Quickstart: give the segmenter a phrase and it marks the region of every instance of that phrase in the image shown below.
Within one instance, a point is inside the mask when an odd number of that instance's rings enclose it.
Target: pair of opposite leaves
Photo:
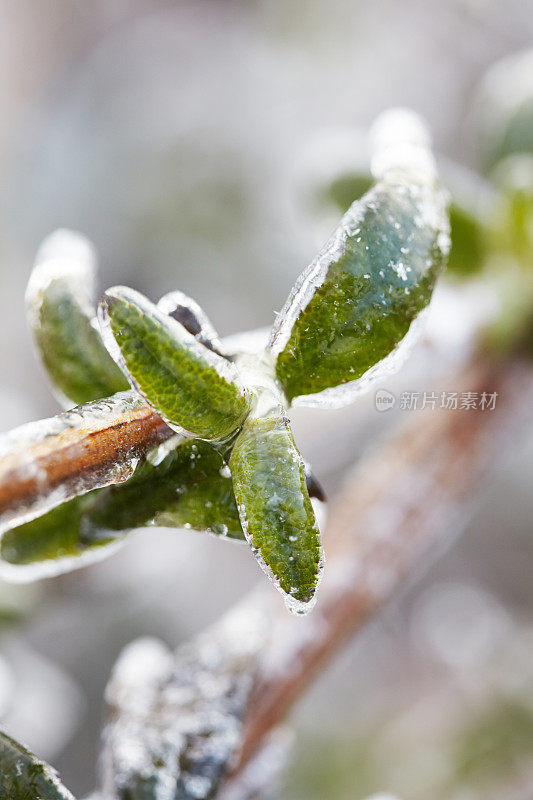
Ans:
[[[351,401],[361,382],[398,349],[416,317],[429,302],[435,281],[446,260],[449,243],[445,196],[439,188],[422,128],[393,114],[381,125],[374,163],[375,185],[349,209],[326,246],[298,280],[273,329],[266,351],[259,355],[226,351],[198,304],[175,291],[155,305],[134,290],[118,286],[106,292],[98,310],[99,328],[89,299],[94,270],[92,252],[84,239],[61,231],[45,241],[27,291],[30,319],[41,357],[55,385],[67,401],[79,403],[107,396],[132,384],[177,433],[174,446],[160,463],[145,462],[127,485],[98,490],[55,509],[42,518],[8,532],[2,543],[2,557],[15,563],[34,559],[36,539],[45,552],[58,527],[71,532],[70,542],[82,547],[110,541],[116,532],[147,524],[180,524],[247,539],[259,563],[283,594],[289,610],[303,614],[312,607],[324,564],[320,536],[309,494],[304,463],[295,445],[286,414],[290,403],[338,405]],[[410,136],[397,136],[403,125]]]

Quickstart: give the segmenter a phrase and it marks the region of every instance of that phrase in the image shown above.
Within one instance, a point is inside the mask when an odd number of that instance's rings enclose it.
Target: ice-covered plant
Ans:
[[[245,334],[236,345],[221,341],[200,306],[180,292],[172,292],[155,304],[131,288],[113,287],[104,294],[96,315],[90,299],[96,266],[92,247],[79,235],[59,230],[41,246],[27,292],[28,313],[38,352],[60,400],[67,406],[94,401],[121,392],[114,401],[129,407],[146,401],[176,434],[139,464],[134,459],[124,474],[118,464],[106,487],[95,490],[83,480],[67,502],[50,501],[51,511],[5,532],[0,545],[1,560],[13,570],[53,562],[56,571],[73,567],[83,553],[102,554],[130,529],[154,524],[193,528],[248,542],[258,562],[282,594],[290,611],[305,614],[314,604],[323,568],[323,551],[314,505],[315,485],[295,443],[287,414],[291,404],[337,406],[351,402],[374,378],[395,367],[411,338],[415,323],[428,304],[438,275],[445,265],[449,244],[446,195],[439,187],[425,127],[417,116],[401,110],[385,113],[374,126],[373,186],[349,208],[322,251],[299,277],[263,348],[257,349]],[[81,418],[92,407],[80,408]]]
[[[322,547],[315,513],[321,491],[296,447],[287,416],[290,405],[340,406],[350,402],[376,378],[398,365],[446,259],[449,245],[446,196],[439,188],[425,128],[416,115],[399,111],[385,113],[374,126],[372,168],[342,174],[325,188],[327,202],[348,211],[328,243],[298,280],[268,338],[254,332],[221,340],[199,305],[178,291],[154,304],[133,290],[118,286],[105,293],[97,314],[92,302],[96,263],[93,248],[82,236],[62,230],[51,235],[40,249],[27,292],[28,314],[37,350],[66,413],[0,437],[3,488],[11,481],[21,495],[0,507],[0,572],[16,580],[29,580],[79,567],[114,550],[133,528],[159,525],[208,531],[220,537],[248,543],[260,564],[283,594],[290,609],[303,614],[313,606],[322,568]],[[172,654],[162,643],[147,639],[129,645],[119,659],[106,692],[110,712],[105,730],[100,790],[90,800],[216,797],[238,754],[246,753],[245,711],[258,703],[253,691],[259,657],[270,621],[269,611],[255,606],[256,597],[245,599],[238,619],[232,614]],[[484,94],[493,117],[480,124],[489,180],[459,181],[445,169],[443,179],[452,196],[450,272],[460,276],[497,274],[506,290],[496,339],[507,346],[521,334],[531,346],[532,174],[530,54],[504,64],[487,77]],[[303,630],[304,647],[292,650],[287,686],[266,693],[277,709],[291,693],[297,675],[300,687],[325,657],[324,642],[346,634],[346,612],[337,592],[324,589],[326,613],[300,620],[283,619],[289,631]],[[0,799],[74,800],[52,768],[15,741],[0,733]],[[361,614],[360,582],[371,585],[371,607],[381,604],[372,566],[363,559],[351,573],[352,613]],[[309,624],[319,644],[301,673],[292,669],[309,650]],[[390,551],[382,552],[381,530],[367,533],[390,573]],[[475,453],[459,422],[461,447]],[[286,708],[266,718],[266,728],[286,714]],[[409,552],[412,548],[411,516],[405,516]],[[392,463],[404,465],[404,442]],[[449,469],[457,471],[456,451],[450,450]],[[360,497],[348,511],[361,514]],[[428,451],[433,459],[435,439],[430,437]],[[434,497],[426,500],[434,517]],[[341,615],[331,616],[332,602]]]

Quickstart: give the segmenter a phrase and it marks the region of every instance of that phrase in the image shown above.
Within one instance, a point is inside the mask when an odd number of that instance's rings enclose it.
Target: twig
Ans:
[[[0,441],[0,530],[36,516],[71,497],[113,483],[118,483],[130,477],[135,461],[174,434],[151,407],[131,392],[124,392],[103,401],[87,404],[53,418],[25,425],[5,435]]]
[[[417,568],[447,541],[441,535],[460,525],[459,517],[491,463],[491,454],[515,431],[518,438],[525,418],[533,403],[533,373],[530,366],[515,360],[500,366],[475,361],[454,383],[454,389],[498,393],[496,410],[440,410],[419,412],[414,421],[352,475],[338,498],[333,502],[326,533],[326,575],[315,610],[305,619],[288,619],[285,611],[275,623],[271,641],[264,654],[258,680],[246,715],[241,758],[234,775],[240,771],[261,744],[268,732],[281,721],[311,681],[345,641],[388,600],[413,569]]]

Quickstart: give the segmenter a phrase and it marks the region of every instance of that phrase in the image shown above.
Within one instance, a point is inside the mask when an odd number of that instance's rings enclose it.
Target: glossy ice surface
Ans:
[[[149,407],[139,393],[131,391],[118,393],[108,398],[83,404],[51,418],[28,423],[0,436],[0,458],[12,479],[34,488],[21,502],[5,507],[0,514],[0,533],[37,516],[74,497],[111,484],[121,483],[129,479],[150,446],[130,439],[124,432],[123,421],[150,415]],[[70,466],[91,451],[92,445],[103,430],[108,434],[115,431],[113,452],[115,457],[95,464],[95,468],[68,469],[58,483],[49,470],[44,469],[40,451],[50,446],[56,453],[54,460],[58,468],[64,465]],[[171,438],[171,431],[159,421],[160,438]]]
[[[261,566],[284,596],[285,601],[290,610],[296,613],[304,613],[312,607],[322,572],[323,558],[320,536],[307,488],[304,463],[294,443],[288,420],[282,416],[277,418],[248,418],[235,444],[230,459],[235,495],[243,529],[250,545]]]
[[[116,287],[107,292],[100,308],[100,317],[105,333],[106,345],[119,365],[128,375],[132,384],[171,426],[180,432],[185,431],[204,439],[222,439],[234,433],[248,413],[250,400],[240,382],[236,368],[223,358],[205,347],[178,322],[167,315],[139,293],[124,287]]]
[[[447,271],[460,275],[471,275],[479,271],[485,262],[487,245],[487,224],[490,206],[495,203],[495,193],[490,184],[481,181],[480,177],[463,168],[459,169],[454,165],[451,170],[449,162],[444,162],[443,183],[450,192],[451,200],[449,207],[451,245],[447,265]],[[330,202],[343,213],[371,187],[370,173],[353,173],[347,170],[320,189],[320,200]]]

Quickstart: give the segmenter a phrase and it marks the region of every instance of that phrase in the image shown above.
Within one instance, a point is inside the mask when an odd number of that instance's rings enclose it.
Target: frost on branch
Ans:
[[[107,485],[124,482],[132,476],[139,461],[149,450],[170,437],[171,431],[155,417],[138,394],[124,391],[104,400],[88,403],[52,418],[26,424],[0,437],[0,483],[6,487],[5,495],[0,495],[0,532],[40,515],[74,497]],[[143,422],[142,437],[135,426],[141,427]]]
[[[103,736],[102,775],[102,792],[107,800],[199,800],[212,797],[233,763],[241,742],[242,718],[252,686],[256,665],[267,627],[267,614],[257,603],[247,603],[191,642],[180,646],[173,656],[160,642],[149,639],[138,640],[127,647],[117,662],[105,696],[110,707],[110,719]]]

